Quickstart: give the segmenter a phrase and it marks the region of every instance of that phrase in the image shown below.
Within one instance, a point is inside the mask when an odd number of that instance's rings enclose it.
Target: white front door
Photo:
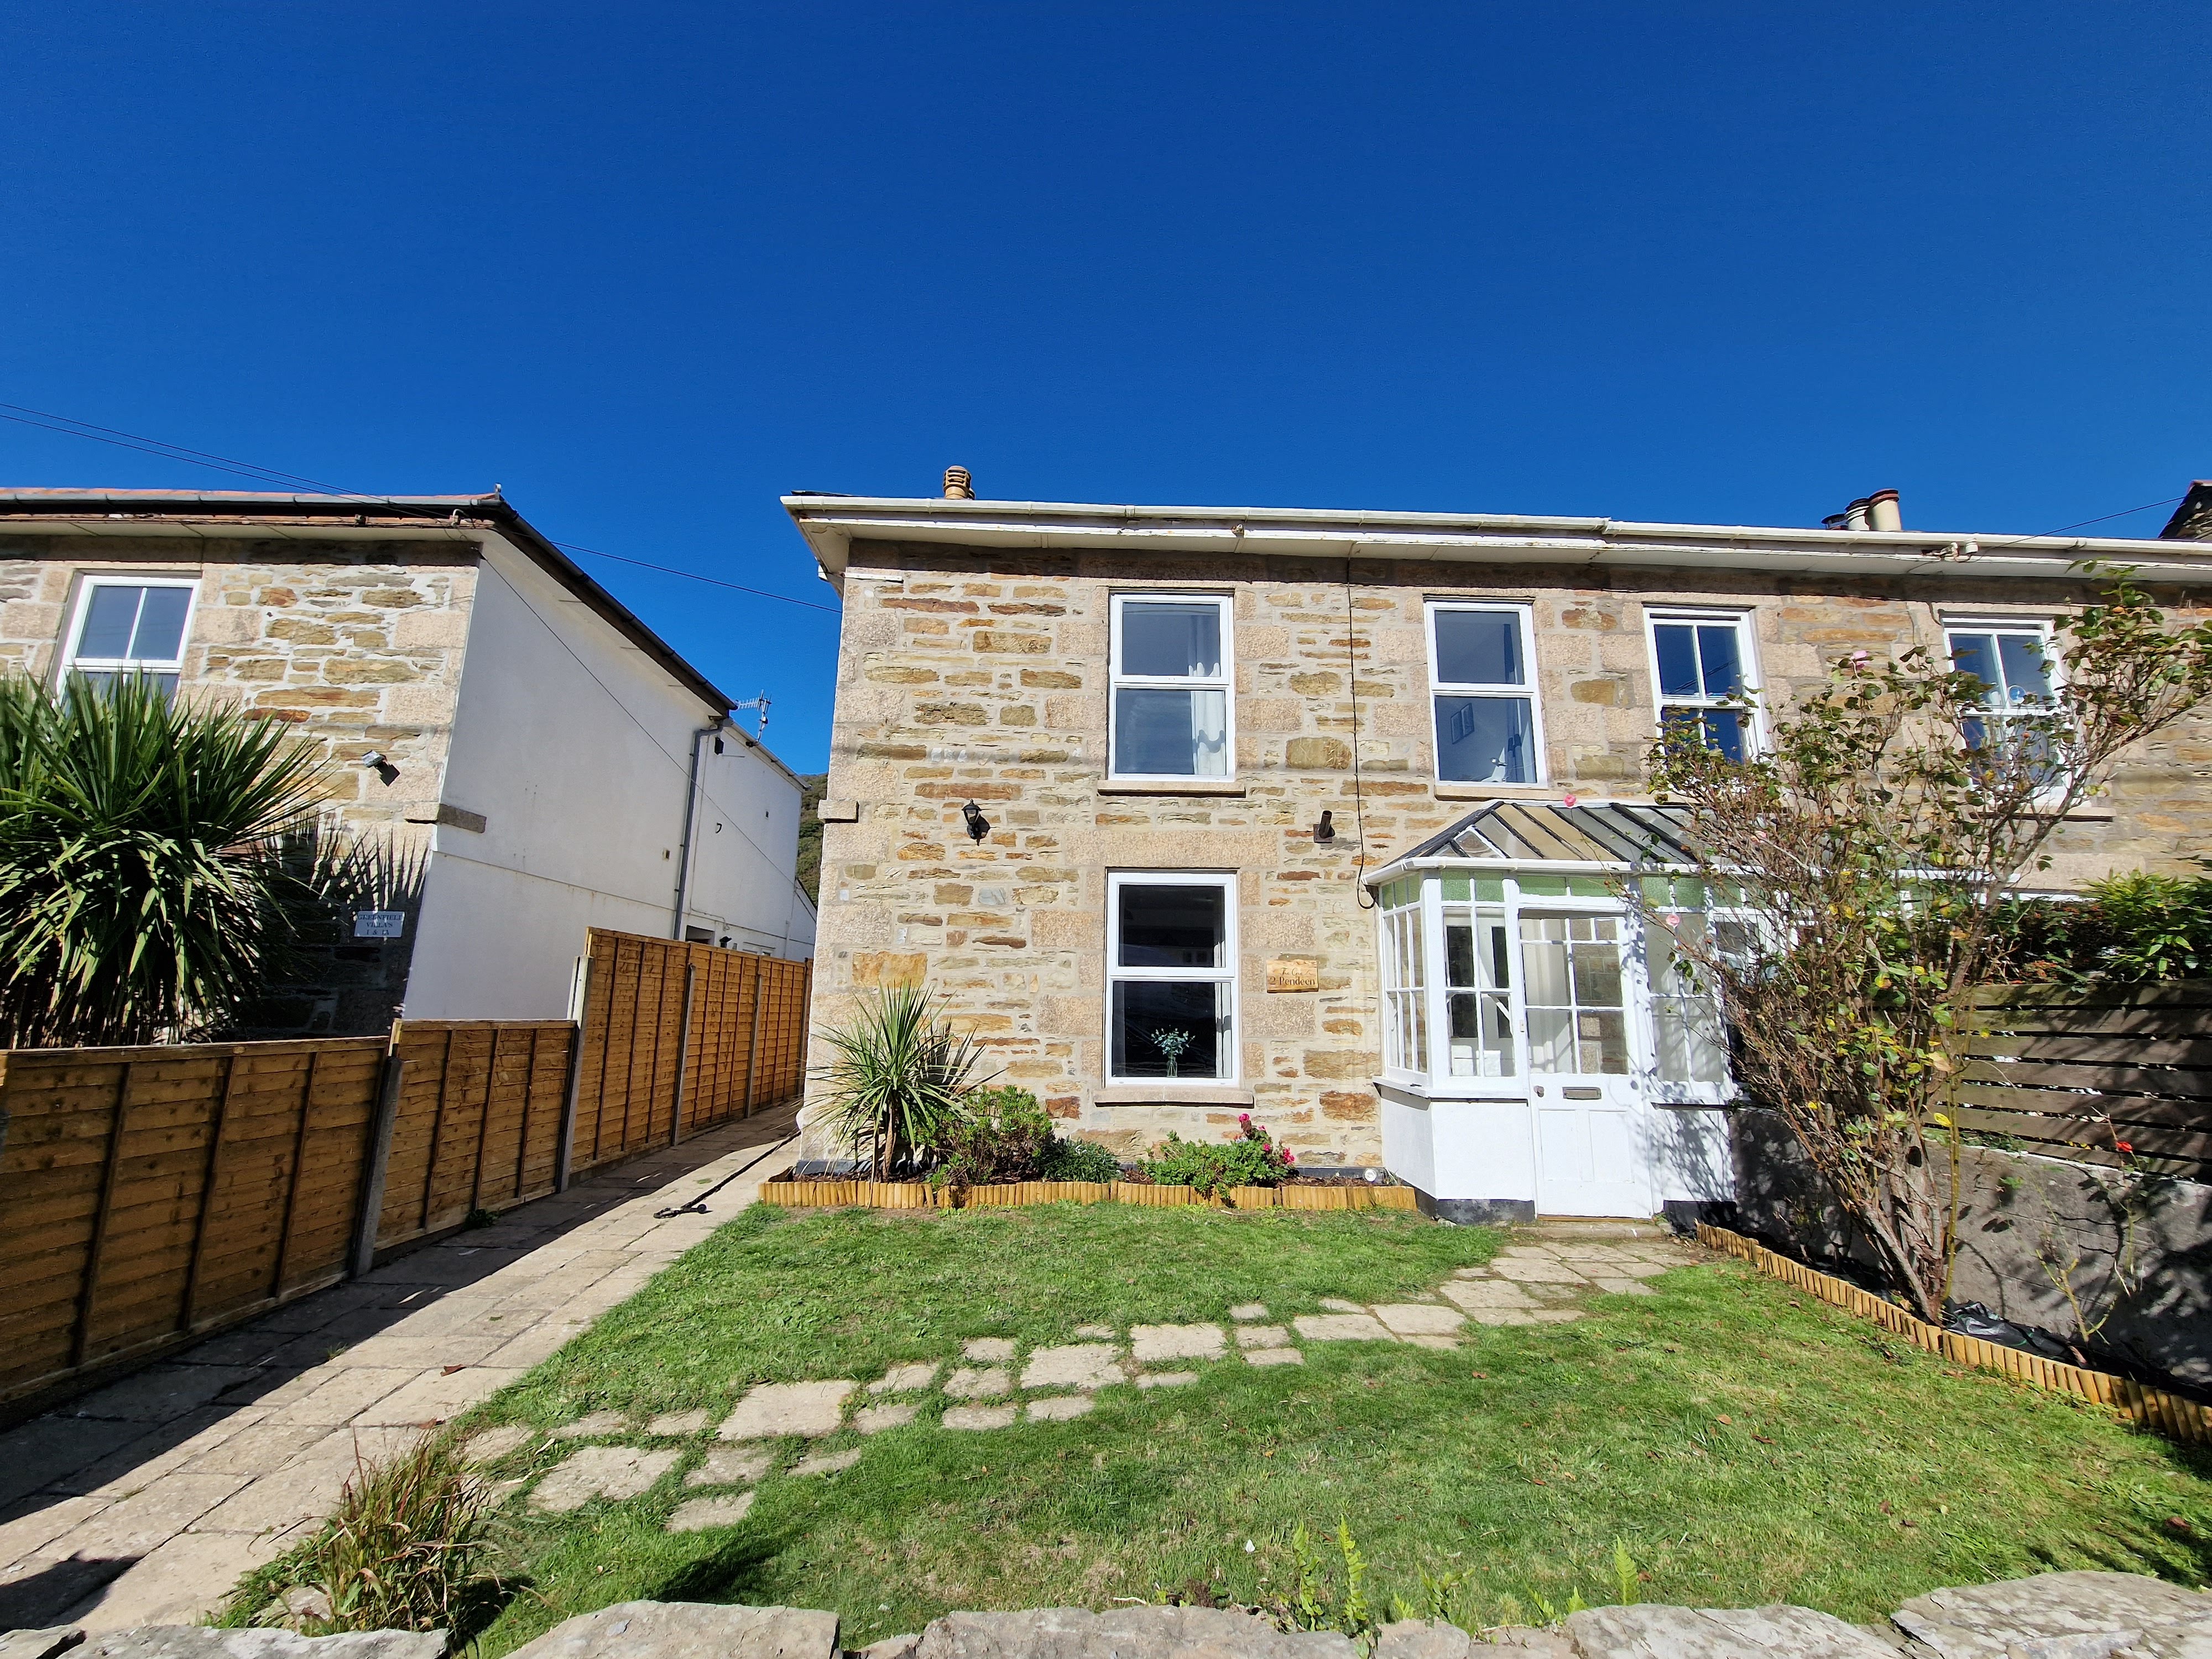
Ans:
[[[1629,971],[1623,918],[1618,914],[1522,909],[1519,920],[1530,1103],[1534,1114],[1539,1214],[1650,1218],[1653,1212],[1645,1109],[1632,1062]]]

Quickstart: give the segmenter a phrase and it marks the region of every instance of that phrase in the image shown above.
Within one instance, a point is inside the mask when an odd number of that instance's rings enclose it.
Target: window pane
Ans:
[[[1626,1075],[1628,1064],[1625,1014],[1620,1011],[1581,1012],[1576,1016],[1577,1042],[1575,1054],[1577,1069],[1586,1074]]]
[[[1447,781],[1523,783],[1534,781],[1533,720],[1528,699],[1512,697],[1480,697],[1441,695],[1435,699],[1440,777]]]
[[[1224,1075],[1220,1064],[1226,1055],[1228,985],[1219,982],[1121,981],[1114,985],[1111,1070],[1116,1077],[1218,1079]]]
[[[1660,693],[1662,697],[1686,697],[1698,696],[1701,685],[1692,627],[1685,623],[1655,623],[1654,638],[1660,678]]]
[[[1715,697],[1733,696],[1741,689],[1742,677],[1737,629],[1732,624],[1705,624],[1697,629],[1705,694]]]
[[[1739,710],[1708,710],[1701,712],[1704,739],[1707,746],[1719,751],[1731,760],[1740,762],[1745,758],[1745,713]]]
[[[1619,1008],[1623,1006],[1621,969],[1619,945],[1613,943],[1575,944],[1571,949],[1574,978],[1575,1000],[1581,1007]]]
[[[143,589],[134,586],[100,586],[92,590],[84,623],[76,649],[76,655],[93,658],[123,659],[131,655],[131,641]]]
[[[1227,776],[1226,692],[1219,690],[1186,690],[1124,688],[1116,692],[1114,772],[1121,775]]]
[[[1997,636],[2001,663],[2012,703],[2015,706],[2032,705],[2047,700],[2050,694],[2048,665],[2040,639],[2021,635],[2004,635]]]
[[[1121,967],[1227,968],[1225,889],[1216,885],[1156,884],[1123,884],[1119,888]]]
[[[1121,672],[1130,676],[1221,678],[1220,607],[1212,603],[1129,602],[1121,607]]]
[[[1434,613],[1438,684],[1522,685],[1525,683],[1521,648],[1520,623],[1517,613],[1442,611]]]
[[[130,655],[135,659],[156,661],[174,660],[180,655],[182,635],[191,595],[189,590],[178,587],[152,587],[146,589]]]
[[[1555,1073],[1575,1070],[1570,1010],[1530,1007],[1527,1014],[1531,1071],[1541,1073]]]
[[[1994,636],[1990,635],[1953,633],[1950,637],[1954,665],[1959,671],[1974,674],[1990,689],[1989,700],[1995,702],[2002,700],[2002,680],[1996,661]]]

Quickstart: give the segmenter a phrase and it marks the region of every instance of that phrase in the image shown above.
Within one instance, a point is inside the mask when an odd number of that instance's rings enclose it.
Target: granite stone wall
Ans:
[[[88,574],[198,577],[180,691],[192,700],[229,702],[290,725],[334,762],[325,780],[329,822],[342,834],[369,837],[391,853],[402,878],[389,906],[409,912],[405,935],[398,941],[319,941],[313,975],[275,994],[249,1035],[358,1034],[388,1027],[407,977],[421,866],[438,811],[476,579],[474,550],[448,542],[117,538],[111,541],[0,534],[0,665],[52,682],[79,584]],[[386,757],[381,772],[357,764],[372,750]]]
[[[815,1027],[842,1022],[867,987],[926,979],[984,1043],[1005,1079],[1033,1090],[1074,1133],[1131,1152],[1167,1133],[1224,1138],[1249,1109],[1312,1164],[1379,1163],[1375,927],[1356,879],[1492,799],[1637,799],[1655,722],[1644,603],[1751,609],[1762,682],[1782,704],[1850,650],[1941,649],[1942,611],[2049,615],[2068,596],[1936,573],[1917,582],[1785,580],[1758,574],[1275,558],[1127,556],[859,543],[848,574],[828,797],[857,816],[825,825]],[[1103,1085],[1106,872],[1144,868],[1234,870],[1240,908],[1243,1094],[1212,1099],[1140,1098]],[[1105,784],[1109,601],[1116,591],[1232,593],[1237,771],[1230,785],[1133,787]],[[1547,787],[1441,785],[1434,779],[1423,605],[1431,599],[1507,599],[1532,604]],[[2185,868],[2212,834],[2197,810],[2212,762],[2212,727],[2192,720],[2124,768],[2113,797],[2062,830],[2051,881],[2073,883],[2117,867]],[[1312,958],[1316,990],[1267,992],[1268,962]],[[994,824],[981,845],[964,834],[960,806],[973,799]],[[1324,808],[1334,814],[1335,842],[1316,845],[1312,829]],[[816,1136],[809,1157],[836,1152]]]

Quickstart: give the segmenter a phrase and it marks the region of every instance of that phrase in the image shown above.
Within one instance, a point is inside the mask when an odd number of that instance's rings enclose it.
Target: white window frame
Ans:
[[[1233,606],[1229,594],[1170,591],[1114,592],[1110,602],[1106,775],[1109,781],[1150,783],[1197,783],[1212,786],[1234,780],[1237,775]],[[1219,690],[1224,695],[1225,771],[1218,775],[1190,773],[1148,774],[1118,771],[1118,707],[1122,689]],[[1215,678],[1125,675],[1121,668],[1125,605],[1131,603],[1212,604],[1219,615],[1220,675]]]
[[[1722,701],[1701,695],[1696,697],[1668,696],[1664,692],[1656,634],[1659,624],[1730,625],[1736,630],[1739,660],[1751,707],[1740,712],[1746,714],[1746,759],[1764,752],[1767,738],[1752,611],[1686,607],[1645,607],[1647,667],[1654,696],[1655,727],[1663,736],[1668,708],[1692,709],[1701,712],[1722,708]]]
[[[71,672],[126,674],[175,674],[180,689],[196,609],[198,579],[120,574],[82,575],[62,640],[56,682],[62,684]],[[186,611],[179,634],[176,657],[169,659],[88,658],[79,655],[78,642],[88,618],[94,593],[98,590],[114,587],[183,589],[187,592]]]
[[[1104,990],[1105,1036],[1102,1068],[1109,1085],[1227,1087],[1241,1084],[1241,963],[1238,934],[1237,875],[1235,872],[1131,870],[1108,872],[1106,969]],[[1228,1030],[1216,1040],[1226,1047],[1230,1066],[1226,1076],[1168,1079],[1148,1075],[1122,1076],[1114,1071],[1114,991],[1119,982],[1227,983]],[[1124,968],[1119,963],[1121,939],[1121,892],[1124,885],[1213,887],[1223,892],[1225,967],[1212,969]]]
[[[2033,635],[2041,654],[2054,707],[2065,692],[2064,665],[2057,644],[2057,623],[2046,616],[2013,617],[1946,614],[1939,617],[1944,636],[1945,662],[1957,667],[1954,636],[1957,633]],[[1983,720],[1998,721],[2018,717],[2008,711],[1984,710]]]
[[[1547,782],[1547,749],[1534,649],[1532,605],[1522,601],[1430,599],[1425,608],[1433,775],[1437,781],[1461,787],[1483,787],[1484,780],[1446,780],[1443,774],[1443,742],[1437,724],[1437,697],[1446,695],[1499,700],[1521,699],[1529,705],[1532,749],[1531,775],[1525,780],[1494,785],[1499,787],[1540,787]],[[1526,677],[1524,684],[1442,682],[1440,676],[1436,620],[1443,612],[1470,612],[1510,615],[1516,619]]]

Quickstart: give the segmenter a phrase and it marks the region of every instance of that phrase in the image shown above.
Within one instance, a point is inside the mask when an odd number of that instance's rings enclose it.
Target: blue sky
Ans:
[[[2212,467],[2207,323],[2212,242],[2212,8],[2176,5],[809,6],[12,3],[6,5],[0,398],[365,490],[443,494],[494,484],[554,538],[830,603],[775,498],[787,489],[921,495],[956,460],[994,497],[1510,511],[1807,525],[1876,487],[1899,488],[1908,526],[2033,533],[2172,496]],[[735,696],[771,693],[770,744],[805,770],[825,760],[835,617],[586,559],[586,564]],[[0,422],[6,483],[224,486],[224,474]],[[2154,535],[2162,508],[2100,527]]]

